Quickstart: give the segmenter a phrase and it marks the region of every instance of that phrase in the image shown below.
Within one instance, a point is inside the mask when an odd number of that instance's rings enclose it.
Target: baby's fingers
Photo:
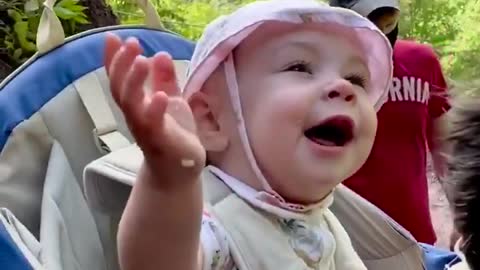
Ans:
[[[139,145],[143,145],[142,150],[149,152],[153,152],[165,154],[165,145],[168,145],[168,137],[165,131],[165,124],[166,111],[169,100],[168,96],[163,92],[157,92],[144,99],[144,104],[141,115],[142,126],[138,129],[139,133],[139,137],[143,137],[144,139],[137,138]]]
[[[106,34],[105,42],[104,63],[107,74],[109,74],[113,58],[122,46],[122,42],[120,38],[116,35],[108,32]]]
[[[146,132],[151,140],[152,148],[148,149],[144,146],[144,150],[152,154],[163,156],[169,156],[170,159],[180,160],[186,158],[192,159],[193,153],[197,148],[193,147],[191,142],[196,139],[194,134],[188,131],[171,115],[167,114],[167,108],[172,101],[172,98],[168,97],[165,92],[158,91],[152,95],[150,102],[145,112],[146,126],[147,127]]]
[[[142,53],[142,50],[137,40],[133,38],[129,38],[113,57],[111,61],[109,72],[111,92],[117,103],[122,95],[121,91],[124,89],[122,86],[125,82],[125,77],[127,73],[132,67],[133,62],[136,57]]]
[[[174,64],[170,55],[164,52],[161,52],[156,54],[153,58],[152,63],[152,87],[154,92],[159,91],[165,92],[169,96],[176,96],[180,95],[180,90],[178,85],[175,71]]]
[[[165,92],[154,92],[151,97],[148,105],[145,109],[145,113],[144,115],[148,122],[152,124],[153,125],[158,125],[160,128],[163,124],[166,110],[168,105],[169,99]]]
[[[143,114],[148,101],[145,100],[144,83],[148,75],[149,60],[139,54],[134,60],[131,68],[128,72],[125,78],[125,84],[121,86],[123,88],[119,97],[119,105],[124,113],[129,124],[133,126],[143,125],[144,119]]]

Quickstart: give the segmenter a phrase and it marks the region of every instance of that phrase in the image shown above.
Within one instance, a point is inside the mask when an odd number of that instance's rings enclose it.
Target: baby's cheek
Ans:
[[[364,114],[365,122],[365,128],[370,137],[374,137],[371,139],[373,140],[376,134],[377,129],[378,125],[378,120],[376,112],[373,108],[369,108]]]
[[[366,93],[362,92],[364,93],[359,93],[357,101],[357,106],[358,114],[360,117],[359,121],[361,125],[361,129],[365,129],[366,132],[375,134],[377,127],[377,113],[374,107],[374,104],[370,97]]]
[[[281,117],[284,122],[288,122],[290,124],[299,125],[303,126],[304,122],[309,115],[313,105],[312,98],[304,97],[294,93],[289,93],[280,98],[276,99],[274,105],[274,109],[276,117],[280,118]]]
[[[251,125],[249,125],[249,131],[251,143],[254,144],[256,152],[260,150],[268,155],[285,155],[285,152],[292,151],[291,149],[294,145],[298,136],[299,128],[298,128],[302,120],[300,115],[294,112],[293,104],[288,108],[288,104],[284,103],[276,105],[266,103],[261,112],[251,116]]]
[[[360,134],[358,134],[359,138],[357,147],[358,155],[359,160],[367,159],[373,147],[375,139],[377,128],[377,119],[375,111],[371,110],[361,114],[362,118],[360,130]]]

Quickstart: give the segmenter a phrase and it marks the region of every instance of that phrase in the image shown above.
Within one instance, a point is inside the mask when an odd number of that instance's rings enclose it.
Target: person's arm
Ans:
[[[432,120],[431,137],[429,146],[431,154],[434,172],[440,181],[446,176],[447,168],[447,164],[446,155],[448,152],[448,148],[444,138],[447,136],[448,128],[448,118],[446,112],[440,116]]]
[[[431,54],[431,69],[430,92],[430,97],[428,106],[429,116],[430,114],[428,144],[432,159],[434,172],[437,177],[448,200],[451,201],[451,196],[452,188],[444,181],[443,181],[447,173],[447,156],[450,151],[449,146],[446,139],[449,131],[449,125],[448,112],[451,108],[449,98],[446,81],[444,77],[440,62],[432,49]],[[450,249],[458,240],[460,235],[454,228],[450,236]]]
[[[447,113],[450,108],[449,98],[447,88],[447,84],[442,71],[441,64],[432,49],[430,57],[430,70],[431,74],[430,78],[430,97],[428,105],[428,110],[430,118],[429,123],[429,133],[428,144],[432,159],[435,174],[441,181],[446,173],[446,155],[448,152],[448,147],[446,143],[445,137],[448,131],[448,124]]]

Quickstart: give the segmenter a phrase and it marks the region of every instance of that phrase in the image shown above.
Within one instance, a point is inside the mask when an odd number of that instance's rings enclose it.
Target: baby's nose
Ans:
[[[347,102],[354,102],[356,97],[352,84],[346,80],[342,79],[343,80],[338,80],[330,85],[330,87],[327,92],[326,90],[326,94],[325,96],[326,100],[335,100],[333,99],[339,100],[337,99],[343,100]]]

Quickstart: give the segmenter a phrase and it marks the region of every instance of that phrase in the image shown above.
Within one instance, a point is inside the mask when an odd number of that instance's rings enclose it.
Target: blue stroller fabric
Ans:
[[[18,247],[10,236],[2,222],[0,222],[0,269],[11,270],[31,270],[33,269]]]
[[[449,268],[446,268],[460,262],[460,257],[454,252],[429,245],[425,244],[420,244],[423,249],[424,253],[424,257],[426,270],[444,270]]]

